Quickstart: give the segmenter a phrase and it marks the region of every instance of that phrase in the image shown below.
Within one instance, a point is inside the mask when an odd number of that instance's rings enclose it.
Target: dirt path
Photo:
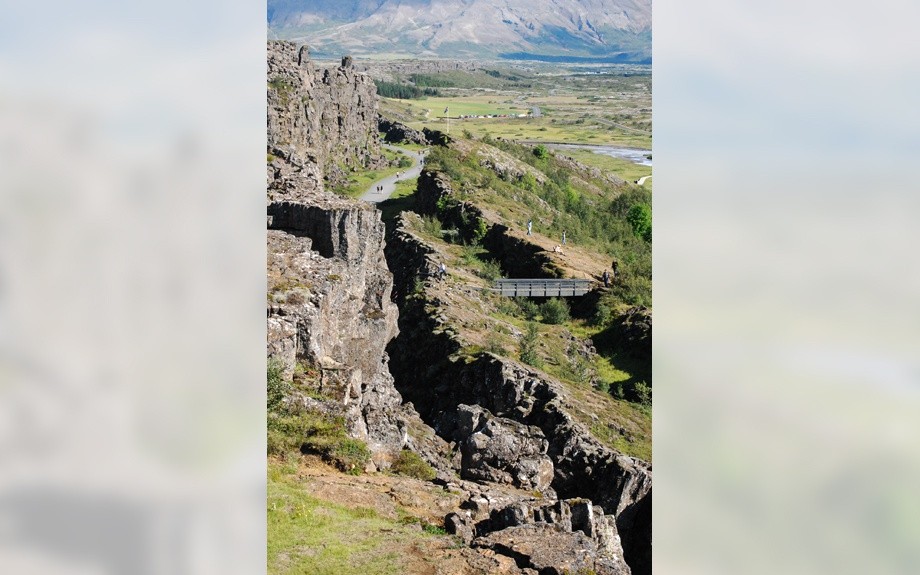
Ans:
[[[427,149],[418,152],[392,145],[386,144],[382,144],[382,146],[391,150],[403,152],[412,159],[413,163],[412,167],[400,171],[398,176],[396,175],[390,176],[374,182],[360,198],[362,200],[374,204],[378,203],[387,199],[395,192],[396,181],[410,179],[417,177],[420,173],[423,165],[424,157],[427,153]],[[382,190],[377,190],[378,186],[382,186]]]

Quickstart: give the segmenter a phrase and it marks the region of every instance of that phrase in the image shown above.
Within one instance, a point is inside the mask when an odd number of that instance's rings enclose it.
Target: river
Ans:
[[[648,150],[629,148],[600,145],[574,144],[557,144],[545,144],[547,148],[558,149],[582,149],[589,150],[595,153],[606,155],[627,160],[640,165],[648,166],[652,166],[652,161],[651,159],[652,151]]]

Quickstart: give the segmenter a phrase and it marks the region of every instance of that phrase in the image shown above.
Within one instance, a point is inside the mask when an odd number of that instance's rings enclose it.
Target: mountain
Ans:
[[[465,58],[492,57],[515,57],[523,59],[600,58],[610,61],[648,62],[651,56],[651,0],[272,0],[268,0],[268,23],[271,34],[277,37],[308,42],[314,54],[338,56],[343,54]]]

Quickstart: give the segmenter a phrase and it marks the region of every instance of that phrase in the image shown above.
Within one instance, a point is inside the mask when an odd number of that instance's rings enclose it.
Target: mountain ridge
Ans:
[[[269,0],[267,16],[270,33],[282,38],[309,42],[313,53],[366,55],[381,54],[394,56],[472,58],[513,56],[527,60],[531,56],[615,58],[625,62],[649,62],[651,57],[651,0],[549,0],[537,4],[529,0],[355,0],[334,2],[329,0]]]

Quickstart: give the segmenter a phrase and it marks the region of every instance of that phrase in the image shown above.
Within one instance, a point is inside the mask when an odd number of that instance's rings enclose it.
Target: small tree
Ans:
[[[267,370],[267,407],[269,411],[276,411],[280,409],[283,401],[291,392],[291,386],[290,382],[285,380],[283,376],[284,367],[281,361],[276,358],[272,357],[268,359]]]
[[[540,159],[544,159],[548,157],[549,153],[547,149],[544,145],[537,145],[533,150],[533,155]]]
[[[649,243],[651,240],[652,226],[652,217],[651,208],[646,204],[635,204],[627,213],[626,218],[632,227],[635,234]]]
[[[568,304],[562,299],[558,298],[551,298],[543,304],[540,308],[544,323],[556,325],[564,323],[570,319],[570,312]]]
[[[527,364],[536,367],[541,367],[542,363],[537,351],[537,341],[539,333],[537,325],[533,322],[528,322],[520,343],[520,360]]]

